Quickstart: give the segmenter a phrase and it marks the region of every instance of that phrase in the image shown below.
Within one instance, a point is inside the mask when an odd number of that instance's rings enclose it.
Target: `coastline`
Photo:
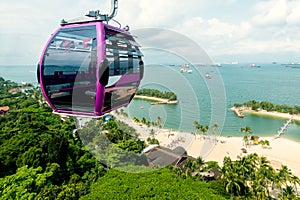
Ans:
[[[152,97],[140,95],[135,95],[134,98],[139,99],[150,101],[155,102],[157,102],[152,104],[152,105],[161,104],[176,104],[180,102],[177,100],[172,101],[168,99],[160,98],[156,97]]]
[[[259,110],[257,111],[253,110],[249,107],[233,107],[229,109],[234,112],[235,112],[238,117],[242,117],[238,115],[240,115],[244,116],[243,113],[246,113],[254,115],[265,116],[278,118],[285,119],[287,120],[291,118],[296,121],[299,121],[300,123],[300,115],[294,115],[287,113],[282,113],[274,111]]]
[[[117,119],[133,127],[140,135],[139,139],[146,141],[152,129],[155,133],[155,137],[160,143],[160,145],[171,149],[175,149],[178,145],[184,147],[189,155],[196,158],[200,156],[207,161],[216,161],[222,167],[224,157],[229,156],[233,161],[249,154],[256,153],[260,156],[265,156],[273,167],[279,169],[282,165],[286,165],[290,169],[292,173],[300,177],[300,163],[296,153],[300,151],[300,143],[289,139],[281,138],[276,139],[273,137],[261,137],[260,140],[268,140],[270,143],[270,147],[263,147],[260,145],[253,145],[249,147],[244,147],[243,137],[218,136],[194,134],[186,132],[177,131],[154,127],[149,128],[144,125],[139,125],[135,123],[129,118],[119,115],[114,114]],[[246,154],[242,152],[242,148],[247,150]],[[208,147],[212,149],[209,151],[205,151]]]

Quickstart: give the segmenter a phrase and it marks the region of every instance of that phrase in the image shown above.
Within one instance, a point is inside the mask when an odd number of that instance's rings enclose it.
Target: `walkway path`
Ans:
[[[275,138],[275,139],[280,137],[287,129],[288,127],[291,123],[293,119],[293,115],[291,115],[290,119],[285,123],[283,127],[281,127],[281,128],[278,132]]]

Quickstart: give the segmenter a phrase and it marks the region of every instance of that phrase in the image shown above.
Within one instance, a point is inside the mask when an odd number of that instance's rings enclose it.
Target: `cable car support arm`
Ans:
[[[112,0],[111,3],[112,4],[111,13],[109,14],[101,14],[99,10],[95,11],[89,11],[89,13],[85,16],[91,17],[95,17],[93,18],[99,19],[103,21],[107,21],[107,22],[114,18],[116,16],[118,8],[118,0]]]

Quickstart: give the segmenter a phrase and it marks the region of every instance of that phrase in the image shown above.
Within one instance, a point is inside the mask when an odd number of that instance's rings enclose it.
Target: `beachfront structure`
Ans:
[[[186,150],[182,147],[177,147],[173,150],[162,146],[156,145],[151,147],[153,148],[146,148],[148,149],[144,151],[144,154],[147,158],[150,167],[151,166],[160,166],[162,167],[170,165],[177,166],[183,166],[188,160],[189,159],[195,159],[192,157],[187,155],[187,154]]]
[[[91,11],[87,16],[73,20],[67,21],[63,20],[60,27],[53,34],[45,46],[39,61],[37,76],[44,96],[49,104],[55,112],[59,113],[92,116],[100,116],[121,107],[128,105],[133,98],[143,77],[144,66],[142,59],[143,55],[139,49],[140,47],[128,30],[122,29],[109,25],[107,22],[115,16],[117,7],[117,0],[114,0],[114,7],[112,12],[109,16],[99,14],[99,11]]]
[[[291,119],[286,120],[288,121],[282,126],[284,127],[281,127],[281,128],[278,132],[275,138],[279,138],[287,129],[289,125],[290,125],[292,121],[294,116],[292,114],[290,118]]]
[[[8,113],[8,112],[10,108],[9,106],[2,106],[4,107],[0,107],[0,116],[2,116]]]

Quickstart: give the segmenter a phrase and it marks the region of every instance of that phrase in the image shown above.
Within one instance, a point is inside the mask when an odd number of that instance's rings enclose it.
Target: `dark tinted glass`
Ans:
[[[131,35],[113,30],[106,27],[105,29],[106,43],[106,57],[109,62],[109,83],[106,87],[104,107],[103,108],[103,113],[117,108],[129,104],[134,95],[137,91],[140,80],[140,64],[143,55],[139,49],[139,45],[134,39]]]
[[[96,36],[96,26],[81,26],[74,28],[65,28],[59,31],[51,41],[45,52],[43,63],[43,83],[48,97],[55,107],[60,110],[87,112],[94,112],[94,102],[96,86],[97,43]]]

